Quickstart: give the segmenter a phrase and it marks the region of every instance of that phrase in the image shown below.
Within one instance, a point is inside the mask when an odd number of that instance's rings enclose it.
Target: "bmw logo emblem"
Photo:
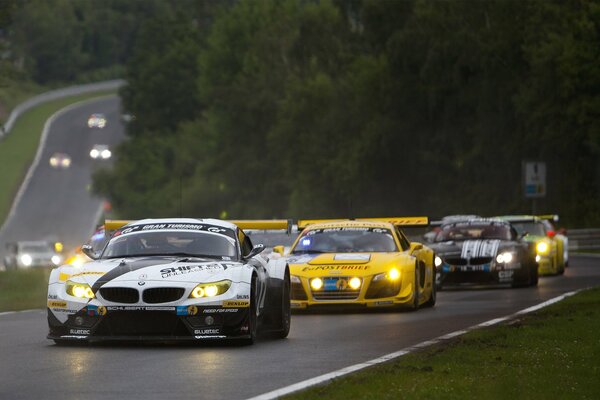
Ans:
[[[144,281],[140,281],[139,280],[138,285],[141,286],[145,285],[145,282]]]

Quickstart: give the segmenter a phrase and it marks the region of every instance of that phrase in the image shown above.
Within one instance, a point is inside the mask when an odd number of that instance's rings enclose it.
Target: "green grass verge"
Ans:
[[[107,91],[70,97],[45,103],[30,110],[18,118],[12,130],[0,143],[0,158],[4,167],[0,169],[0,227],[6,218],[19,187],[26,174],[29,167],[34,158],[45,122],[52,114],[69,105],[80,101],[115,93],[117,91]]]
[[[41,268],[36,268],[32,269],[14,270],[0,272],[0,312],[5,311],[13,311],[31,309],[46,308],[47,300],[48,280],[51,269]]]
[[[463,399],[467,398],[488,399],[594,399],[600,398],[600,289],[592,289],[576,295],[540,311],[502,325],[473,331],[448,343],[432,346],[427,349],[337,380],[328,385],[313,388],[284,398],[287,399]]]

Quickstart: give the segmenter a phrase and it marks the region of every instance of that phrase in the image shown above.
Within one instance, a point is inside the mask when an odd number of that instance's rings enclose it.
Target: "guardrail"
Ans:
[[[43,93],[37,96],[31,98],[20,104],[13,109],[7,121],[0,130],[0,141],[10,132],[15,122],[22,114],[30,109],[46,102],[75,95],[112,90],[117,89],[125,84],[125,80],[119,79],[109,81],[75,86],[59,89]]]
[[[568,244],[569,250],[596,250],[600,249],[600,229],[596,228],[591,229],[571,229],[567,230]]]

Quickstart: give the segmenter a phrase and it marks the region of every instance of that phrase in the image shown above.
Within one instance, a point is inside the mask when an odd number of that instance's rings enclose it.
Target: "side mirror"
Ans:
[[[99,254],[95,253],[91,245],[87,244],[86,244],[82,246],[81,245],[81,250],[84,254],[90,258],[90,259],[95,260],[99,258]]]
[[[277,253],[283,256],[285,251],[285,249],[283,245],[276,245],[278,246],[274,246],[272,250],[273,250],[274,253]]]
[[[266,247],[262,244],[256,244],[247,256],[242,257],[245,259],[249,259],[261,253],[265,248]]]
[[[410,244],[410,248],[411,252],[412,252],[424,249],[423,248],[423,245],[420,243],[415,242],[411,242]]]

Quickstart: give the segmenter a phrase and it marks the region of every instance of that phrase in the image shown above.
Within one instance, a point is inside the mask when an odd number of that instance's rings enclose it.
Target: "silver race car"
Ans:
[[[290,330],[290,284],[289,269],[284,259],[269,259],[259,254],[264,248],[263,244],[254,246],[240,227],[261,229],[264,224],[287,224],[287,221],[240,221],[238,225],[223,220],[178,218],[174,219],[147,219],[134,222],[122,221],[106,221],[105,230],[114,232],[102,251],[95,254],[90,246],[83,246],[83,250],[94,260],[79,268],[67,265],[54,269],[49,279],[48,302],[49,338],[57,342],[107,340],[193,341],[207,339],[239,339],[249,344],[253,343],[259,333],[268,332],[274,337],[285,338]]]

